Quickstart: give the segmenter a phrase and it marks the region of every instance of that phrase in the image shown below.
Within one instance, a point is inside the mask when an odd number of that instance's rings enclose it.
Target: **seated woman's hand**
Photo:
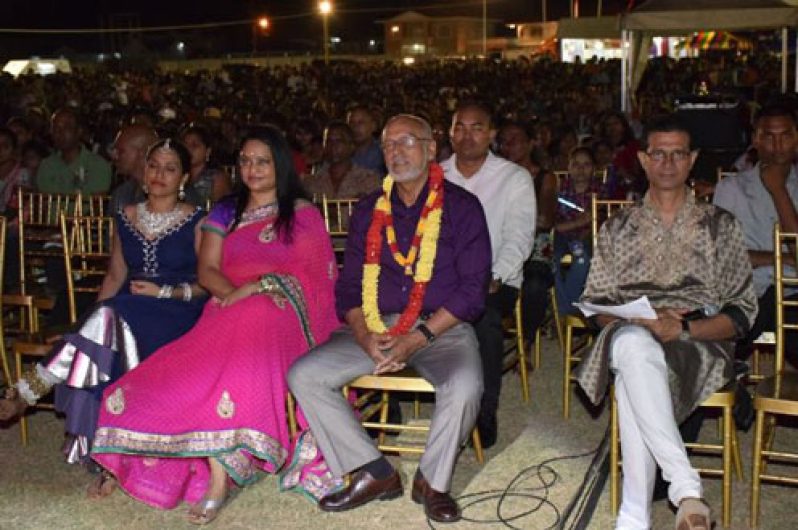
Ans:
[[[132,280],[130,283],[130,290],[132,294],[146,296],[158,297],[160,291],[160,287],[156,284],[152,282],[141,280]]]
[[[248,282],[236,288],[231,292],[225,296],[219,299],[219,305],[222,307],[228,307],[243,299],[258,293],[259,286],[259,282]]]

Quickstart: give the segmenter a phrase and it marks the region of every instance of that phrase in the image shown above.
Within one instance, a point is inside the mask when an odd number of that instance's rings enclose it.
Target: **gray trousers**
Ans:
[[[343,326],[334,332],[327,342],[315,348],[295,362],[288,373],[288,383],[305,416],[328,465],[335,476],[340,477],[378,458],[381,454],[356,417],[352,408],[341,392],[341,388],[359,376],[372,373],[375,364],[357,343],[349,326]],[[408,364],[436,388],[436,401],[429,434],[419,468],[433,489],[443,492],[449,491],[455,462],[460,448],[471,432],[480,406],[483,384],[478,346],[472,326],[461,322],[444,333],[434,343],[419,350],[409,359]]]

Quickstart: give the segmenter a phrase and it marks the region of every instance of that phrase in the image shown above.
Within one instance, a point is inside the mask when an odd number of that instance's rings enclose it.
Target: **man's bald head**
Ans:
[[[158,140],[158,136],[153,128],[143,124],[135,124],[122,127],[115,140],[113,154],[114,164],[118,173],[141,180],[143,176],[147,148]]]

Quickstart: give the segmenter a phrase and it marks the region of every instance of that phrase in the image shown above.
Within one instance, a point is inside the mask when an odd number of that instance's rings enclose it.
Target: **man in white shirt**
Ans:
[[[457,108],[453,116],[450,134],[454,154],[442,164],[446,179],[472,192],[479,198],[487,218],[492,250],[492,278],[484,315],[475,325],[482,361],[485,388],[477,423],[484,447],[495,445],[497,435],[496,414],[500,392],[504,350],[503,341],[502,318],[511,313],[523,280],[523,265],[531,253],[534,239],[536,214],[536,201],[532,178],[526,169],[493,154],[489,148],[496,134],[490,109],[480,102],[463,102]]]

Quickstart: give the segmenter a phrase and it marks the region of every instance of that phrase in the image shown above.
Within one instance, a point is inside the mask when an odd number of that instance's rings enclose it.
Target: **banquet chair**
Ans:
[[[70,321],[73,325],[78,320],[76,297],[76,293],[98,293],[105,275],[108,269],[114,232],[114,219],[110,217],[96,217],[88,216],[68,217],[62,212],[61,217],[61,228],[63,247],[63,258],[65,264]]]
[[[79,194],[77,200],[77,206],[74,215],[82,215],[94,217],[112,216],[114,212],[110,212],[111,199],[111,195],[97,194],[89,194],[87,195]]]
[[[568,419],[570,415],[571,383],[575,381],[571,370],[582,360],[581,351],[592,344],[592,336],[588,336],[587,342],[575,351],[574,346],[574,330],[588,328],[586,321],[581,315],[573,314],[567,314],[561,318],[563,329],[563,354],[564,358],[563,367],[563,418]],[[618,200],[598,199],[594,193],[591,200],[591,231],[593,250],[598,247],[598,234],[601,223],[622,208],[631,205],[634,201],[626,200]],[[556,305],[556,296],[554,300],[555,311],[560,310]]]
[[[798,476],[780,473],[776,470],[769,469],[769,464],[798,464],[798,453],[774,450],[777,416],[798,417],[798,373],[784,370],[785,332],[798,330],[798,322],[787,322],[787,309],[798,307],[798,301],[788,300],[785,295],[786,290],[798,287],[798,278],[795,274],[785,275],[783,267],[785,260],[784,249],[789,248],[789,256],[794,259],[798,254],[798,233],[783,232],[778,222],[774,229],[774,253],[776,305],[776,325],[775,372],[773,376],[766,378],[757,385],[754,399],[755,423],[751,491],[750,527],[756,528],[758,523],[762,482],[796,486],[798,482]]]
[[[512,345],[504,352],[506,360],[502,370],[505,372],[515,367],[518,368],[522,390],[523,401],[528,404],[530,397],[530,393],[527,362],[526,358],[525,335],[522,313],[522,296],[519,290],[512,315],[505,320],[504,325],[504,331],[509,335],[512,340]],[[539,329],[536,335],[536,350],[537,363],[540,359],[540,343],[541,335]],[[515,354],[507,359],[507,354],[513,352],[514,350]]]
[[[73,325],[77,320],[76,293],[82,292],[91,293],[98,292],[107,269],[114,226],[113,217],[68,217],[64,211],[59,216],[61,228],[62,258],[65,263],[70,320]],[[33,338],[18,339],[14,344],[17,380],[22,376],[23,364],[26,358],[34,357],[40,359],[48,355],[52,347],[52,342],[39,337]],[[26,447],[28,439],[28,424],[25,415],[20,419],[22,444]],[[37,403],[35,407],[52,409],[52,405],[45,403]]]
[[[355,403],[355,408],[360,411],[361,422],[364,427],[379,430],[377,449],[384,452],[423,454],[425,446],[386,443],[385,436],[387,431],[400,433],[404,431],[415,432],[429,432],[429,427],[424,425],[398,424],[388,423],[388,406],[391,392],[435,393],[435,387],[409,367],[397,372],[378,375],[364,375],[357,378],[344,387],[343,391],[345,396],[349,395],[349,389],[358,389],[368,391],[359,397]],[[471,436],[476,458],[480,464],[484,464],[484,456],[481,441],[478,430],[475,425]],[[371,391],[380,392],[380,401],[376,403],[370,403]],[[416,400],[414,415],[418,415],[419,404]],[[379,412],[378,422],[371,420]]]
[[[0,355],[2,358],[3,381],[5,385],[10,385],[12,381],[10,367],[8,361],[7,353],[5,347],[5,330],[4,326],[5,314],[3,291],[4,266],[6,235],[6,218],[0,215]]]
[[[722,477],[722,525],[727,528],[730,524],[732,500],[731,484],[732,466],[738,479],[742,480],[743,476],[741,456],[733,414],[735,399],[736,382],[733,381],[707,398],[699,407],[706,408],[719,409],[721,413],[722,431],[720,443],[685,443],[685,447],[690,451],[700,454],[721,454],[721,468],[696,468],[701,475],[707,476]],[[620,502],[620,476],[622,468],[620,449],[619,427],[617,403],[614,397],[614,388],[610,388],[610,502],[612,514],[617,515]]]
[[[16,378],[17,381],[22,378],[25,359],[34,358],[38,360],[44,359],[51,352],[52,345],[44,342],[33,342],[18,340],[12,346],[15,358]],[[44,401],[38,401],[35,405],[29,406],[25,413],[20,418],[20,430],[21,442],[24,448],[28,445],[29,433],[29,426],[27,416],[27,412],[33,408],[39,409],[54,410],[54,404]]]
[[[47,263],[62,263],[62,251],[60,247],[59,215],[62,211],[71,214],[80,212],[81,206],[79,195],[61,194],[51,194],[21,191],[18,195],[18,240],[19,286],[15,294],[22,295],[17,302],[22,302],[18,320],[21,325],[17,331],[23,333],[37,333],[40,327],[39,316],[40,311],[52,309],[56,300],[45,292],[44,283],[47,279],[45,273]],[[26,296],[32,296],[32,302]]]
[[[321,197],[321,208],[326,228],[331,238],[335,254],[339,264],[342,265],[348,228],[349,219],[353,211],[355,204],[360,200],[356,198],[330,199],[325,195]]]

